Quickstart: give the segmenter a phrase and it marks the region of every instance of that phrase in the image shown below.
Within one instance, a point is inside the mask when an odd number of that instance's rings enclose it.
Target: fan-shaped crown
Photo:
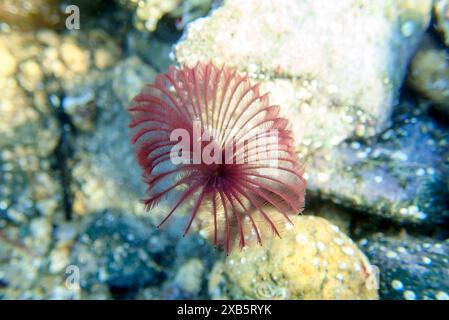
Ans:
[[[294,148],[294,144],[287,120],[279,116],[279,107],[270,105],[268,94],[260,95],[258,84],[252,85],[248,77],[239,75],[234,69],[199,63],[193,69],[186,66],[180,68],[170,67],[168,73],[157,76],[154,84],[147,85],[141,93],[135,97],[129,110],[131,114],[130,127],[133,131],[132,143],[137,145],[137,159],[142,169],[148,188],[145,203],[149,209],[164,197],[172,195],[173,207],[160,224],[164,223],[180,206],[188,201],[194,201],[185,233],[187,233],[201,208],[208,207],[211,211],[201,210],[201,214],[211,214],[214,233],[214,243],[224,242],[228,253],[232,238],[237,235],[241,246],[245,245],[244,223],[248,223],[257,239],[261,243],[259,223],[267,223],[274,232],[279,235],[277,224],[278,218],[267,214],[266,206],[270,205],[276,208],[280,216],[290,221],[288,215],[300,213],[303,208],[306,182],[302,176],[304,168],[298,163]]]

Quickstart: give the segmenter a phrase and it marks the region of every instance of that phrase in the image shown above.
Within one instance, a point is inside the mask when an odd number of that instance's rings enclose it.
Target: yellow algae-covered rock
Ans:
[[[0,21],[20,30],[34,30],[43,27],[62,27],[65,16],[59,0],[42,0],[26,1],[4,0],[0,0]]]
[[[449,47],[449,0],[436,0],[434,3],[434,12],[436,23],[436,29],[439,31],[443,38],[445,45]]]
[[[213,298],[256,299],[378,299],[376,269],[372,266],[366,257],[350,239],[335,226],[323,218],[308,216],[297,216],[292,218],[294,226],[282,233],[282,239],[274,238],[267,241],[261,246],[255,244],[242,250],[235,249],[221,266],[217,266],[214,270],[223,274],[210,278],[213,283],[209,283],[209,292]]]
[[[449,56],[445,50],[440,48],[430,39],[426,39],[422,47],[417,53],[413,59],[410,68],[410,72],[408,82],[412,88],[432,101],[438,109],[448,115],[449,115]]]
[[[348,235],[350,232],[351,223],[352,219],[352,215],[345,209],[330,202],[328,203],[321,204],[315,207],[308,206],[304,214],[316,216],[326,219],[340,229],[339,230]]]

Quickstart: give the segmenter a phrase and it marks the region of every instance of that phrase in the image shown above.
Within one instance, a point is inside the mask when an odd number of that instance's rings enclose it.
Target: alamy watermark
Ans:
[[[285,151],[279,143],[279,131],[276,129],[242,131],[238,129],[221,130],[217,131],[212,128],[203,131],[200,121],[192,121],[192,130],[188,130],[181,128],[173,130],[170,134],[170,142],[178,142],[171,148],[170,159],[173,164],[204,164],[208,165],[213,164],[253,164],[264,162],[275,168],[278,164],[279,156],[280,152]],[[219,141],[226,141],[226,145],[221,145]]]
[[[70,290],[79,290],[80,288],[80,270],[78,266],[74,265],[70,265],[66,267],[65,274],[67,275],[65,283],[66,288]]]
[[[65,22],[65,27],[69,30],[79,30],[80,28],[80,10],[78,6],[74,5],[70,4],[72,5],[67,5],[65,9],[65,13],[69,15],[66,19]]]

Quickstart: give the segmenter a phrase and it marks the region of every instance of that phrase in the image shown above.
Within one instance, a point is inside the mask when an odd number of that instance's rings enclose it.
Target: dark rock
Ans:
[[[165,275],[163,267],[153,258],[159,254],[163,253],[168,256],[170,247],[168,242],[163,239],[164,234],[155,232],[148,219],[133,217],[128,215],[110,211],[93,215],[71,253],[73,264],[78,266],[80,270],[80,284],[82,288],[88,289],[97,284],[105,284],[111,288],[118,290],[120,288],[130,289],[160,283],[164,280]]]
[[[381,234],[367,239],[364,239],[359,242],[361,248],[369,258],[372,264],[376,265],[380,270],[380,296],[384,299],[405,299],[409,300],[420,299],[436,299],[445,300],[449,299],[449,270],[448,266],[449,244],[449,240],[443,241],[438,241],[428,238],[396,237],[386,237]]]
[[[109,208],[113,208],[130,213],[143,213],[144,206],[140,202],[145,192],[145,187],[142,181],[140,171],[135,161],[134,153],[130,140],[128,124],[129,124],[129,116],[126,109],[131,103],[132,98],[141,90],[145,83],[151,83],[155,73],[153,69],[134,56],[118,63],[113,69],[90,74],[88,80],[84,79],[73,83],[72,87],[67,91],[67,96],[76,100],[79,97],[90,96],[90,100],[95,104],[96,115],[95,124],[91,130],[96,130],[94,135],[89,132],[78,134],[74,149],[73,186],[74,198],[73,213],[97,212]],[[79,104],[78,108],[83,108],[83,104]]]
[[[336,203],[377,216],[392,219],[399,222],[408,222],[420,224],[434,224],[444,222],[449,216],[449,210],[447,204],[448,190],[445,184],[448,172],[448,160],[447,156],[449,131],[427,116],[417,116],[406,114],[397,119],[395,126],[365,143],[357,141],[346,142],[334,149],[316,154],[308,163],[308,189],[311,194],[316,194],[329,199]]]

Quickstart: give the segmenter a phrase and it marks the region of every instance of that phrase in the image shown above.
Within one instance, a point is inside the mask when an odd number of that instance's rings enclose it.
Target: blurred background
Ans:
[[[113,0],[0,0],[0,299],[376,299],[449,299],[449,166],[449,0],[342,0],[338,1],[318,0]],[[269,240],[264,247],[235,250],[229,257],[206,241],[200,226],[184,239],[180,237],[185,221],[180,218],[163,231],[154,228],[166,211],[163,205],[148,214],[141,203],[145,191],[129,140],[127,106],[144,85],[173,64],[195,65],[196,61],[224,63],[250,75],[291,122],[299,158],[306,164],[307,202],[304,217],[299,217],[293,230],[286,230],[282,239]]]

